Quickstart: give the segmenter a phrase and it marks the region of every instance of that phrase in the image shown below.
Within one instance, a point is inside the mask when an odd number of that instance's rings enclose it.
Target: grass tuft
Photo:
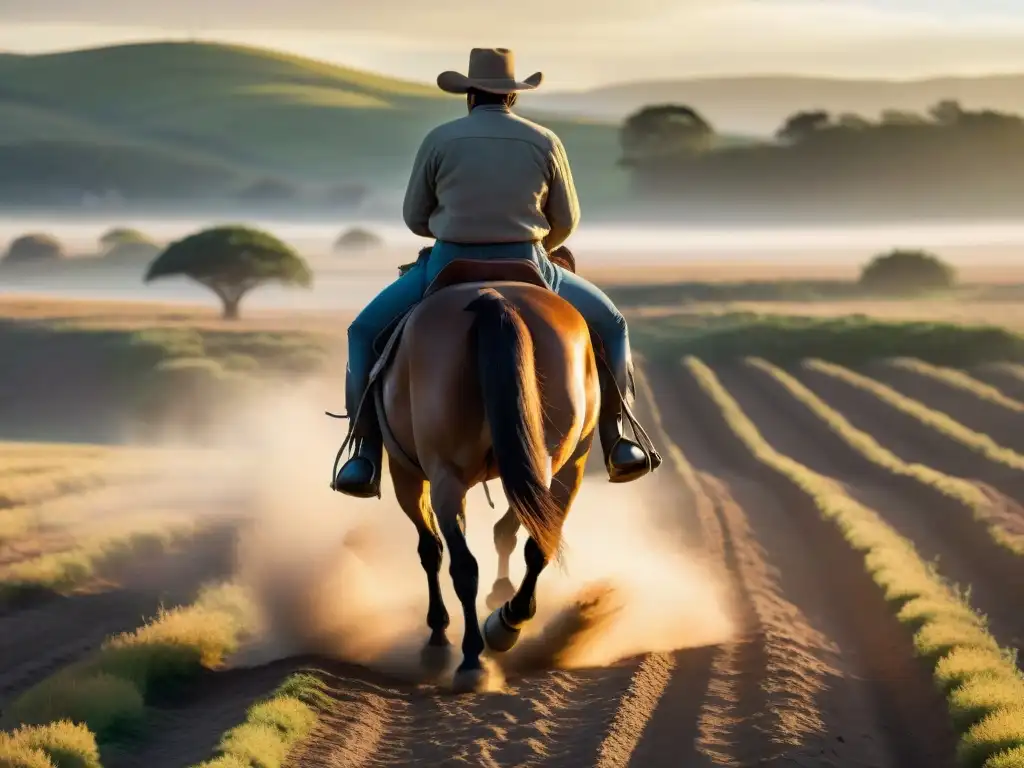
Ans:
[[[972,430],[948,416],[902,394],[882,383],[843,367],[818,359],[808,359],[802,364],[807,368],[845,382],[861,390],[869,392],[887,404],[945,436],[975,451],[995,463],[1018,470],[1024,470],[1024,456],[998,444],[989,436]]]
[[[85,727],[65,720],[44,725],[19,728],[11,733],[0,733],[0,766],[7,768],[101,768],[99,751],[94,735]]]
[[[323,681],[310,673],[298,673],[287,678],[277,690],[266,699],[256,703],[248,710],[246,721],[225,733],[218,747],[218,755],[194,768],[234,768],[238,766],[265,768],[280,768],[293,748],[311,733],[317,722],[316,710],[330,704]]]
[[[915,358],[900,357],[889,360],[887,364],[894,368],[908,371],[923,377],[943,382],[951,387],[971,394],[980,399],[1016,413],[1024,413],[1024,404],[1006,395],[996,387],[985,383],[960,370],[941,366],[936,366]]]

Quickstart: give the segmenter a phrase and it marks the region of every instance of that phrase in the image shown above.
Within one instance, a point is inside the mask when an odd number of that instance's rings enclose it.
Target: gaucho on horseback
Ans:
[[[580,216],[577,195],[565,150],[559,138],[551,131],[511,112],[519,91],[535,90],[543,81],[540,71],[520,81],[514,76],[514,55],[510,50],[472,49],[467,76],[450,70],[439,75],[436,82],[443,91],[467,96],[468,114],[434,128],[425,138],[416,155],[404,201],[404,221],[414,234],[436,240],[401,276],[370,302],[349,327],[345,397],[348,415],[354,418],[367,387],[376,358],[375,341],[404,314],[423,300],[427,288],[446,266],[461,260],[496,262],[503,260],[532,261],[549,289],[570,303],[583,317],[610,372],[600,371],[601,400],[597,427],[610,482],[632,482],[660,465],[661,459],[653,448],[647,452],[623,434],[623,402],[633,394],[631,355],[625,319],[603,291],[550,258],[577,228]],[[336,475],[334,489],[361,499],[380,495],[383,439],[373,406],[364,406],[353,428],[354,452]]]

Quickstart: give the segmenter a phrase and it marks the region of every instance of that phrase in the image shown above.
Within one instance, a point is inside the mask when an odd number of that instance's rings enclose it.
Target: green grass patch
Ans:
[[[828,426],[831,431],[867,460],[894,475],[907,477],[932,488],[962,505],[977,521],[985,525],[989,533],[996,542],[1018,555],[1024,555],[1024,537],[1012,534],[991,520],[989,499],[972,483],[937,471],[926,465],[907,463],[875,440],[871,435],[857,428],[792,375],[761,358],[748,358],[746,363],[773,379],[792,397],[803,405]]]
[[[258,766],[262,768],[280,768],[294,747],[310,735],[317,722],[317,710],[331,705],[326,686],[320,678],[308,673],[299,673],[289,677],[273,694],[249,708],[245,722],[224,734],[214,758],[199,765],[194,768],[228,768]]]
[[[255,625],[255,608],[240,588],[228,584],[205,589],[193,605],[160,612],[153,620],[134,631],[112,637],[93,655],[65,668],[23,693],[8,706],[1,721],[5,728],[46,724],[66,720],[85,725],[101,744],[138,731],[143,726],[146,702],[155,694],[172,692],[197,675],[202,668],[216,669],[237,648],[242,636]]]
[[[722,413],[729,428],[759,462],[808,494],[824,517],[835,523],[851,546],[864,555],[866,568],[897,612],[897,616],[914,630],[914,646],[918,654],[931,664],[936,685],[946,694],[951,719],[958,735],[957,762],[963,768],[986,768],[1024,765],[1014,761],[1012,750],[1024,750],[1024,682],[1011,653],[1000,648],[987,630],[986,623],[917,553],[912,544],[894,531],[876,513],[842,493],[833,482],[772,448],[707,365],[690,355],[683,362],[701,388]]]
[[[685,355],[693,355],[712,362],[755,355],[783,365],[809,357],[819,358],[848,365],[858,365],[877,358],[911,356],[939,365],[965,366],[993,360],[1024,360],[1024,337],[1001,327],[960,325],[940,322],[888,322],[861,316],[822,318],[744,313],[727,313],[716,315],[681,315],[662,317],[637,318],[630,321],[630,331],[636,346],[653,360],[674,361]]]
[[[323,189],[340,184],[399,190],[404,187],[410,165],[423,136],[438,124],[465,114],[464,102],[428,84],[404,81],[267,50],[209,43],[168,42],[114,46],[38,56],[0,56],[0,79],[6,86],[0,101],[0,160],[8,181],[0,189],[13,203],[23,203],[27,183],[45,179],[51,187],[116,189],[131,199],[193,202],[239,192],[255,180],[271,177],[295,186],[301,193],[295,209],[328,202]],[[618,123],[531,112],[528,107],[523,111],[558,133],[566,147],[584,206],[615,205],[629,199],[628,174],[614,162],[619,155]],[[95,87],[77,87],[84,81]]]

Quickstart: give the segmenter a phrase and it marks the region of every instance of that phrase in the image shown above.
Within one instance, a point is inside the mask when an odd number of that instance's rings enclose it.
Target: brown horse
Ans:
[[[579,489],[596,428],[600,400],[597,363],[588,328],[580,313],[546,287],[530,262],[454,262],[445,268],[404,323],[396,350],[380,364],[379,386],[373,386],[397,499],[419,533],[418,553],[427,577],[429,596],[427,650],[447,647],[449,618],[440,590],[439,577],[444,543],[450,551],[450,574],[465,617],[462,662],[455,674],[455,690],[474,691],[486,685],[481,656],[486,646],[498,653],[513,648],[524,625],[536,614],[535,589],[543,568],[560,555],[562,526]],[[476,484],[499,477],[510,504],[510,512],[495,528],[495,541],[502,558],[490,603],[497,606],[481,627],[477,617],[478,565],[465,540],[466,493]],[[517,592],[508,580],[508,562],[519,523],[530,533],[525,550],[526,574]]]

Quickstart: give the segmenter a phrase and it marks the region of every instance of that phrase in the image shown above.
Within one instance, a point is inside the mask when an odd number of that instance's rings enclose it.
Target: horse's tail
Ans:
[[[485,415],[490,428],[493,450],[506,496],[517,517],[548,558],[558,559],[560,555],[563,514],[546,481],[549,458],[544,438],[542,404],[538,387],[532,338],[516,307],[494,289],[486,289],[465,308],[476,314],[471,327],[471,343],[475,350]]]

